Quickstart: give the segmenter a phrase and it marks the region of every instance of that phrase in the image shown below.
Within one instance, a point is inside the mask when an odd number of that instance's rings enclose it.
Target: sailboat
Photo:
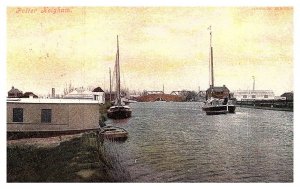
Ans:
[[[122,104],[121,100],[120,89],[120,74],[119,55],[119,46],[118,35],[117,38],[117,50],[115,63],[116,81],[116,98],[114,102],[115,104],[108,109],[107,114],[108,118],[115,119],[123,119],[131,117],[131,115],[132,111],[130,107]]]
[[[220,96],[221,95],[216,95],[213,91],[217,89],[214,86],[213,66],[213,54],[212,39],[212,35],[211,26],[209,27],[210,31],[210,54],[209,58],[210,68],[210,72],[211,80],[210,87],[207,94],[207,99],[205,103],[202,108],[202,110],[206,112],[207,115],[214,115],[231,113],[235,113],[235,106],[229,98],[230,98],[229,94]]]

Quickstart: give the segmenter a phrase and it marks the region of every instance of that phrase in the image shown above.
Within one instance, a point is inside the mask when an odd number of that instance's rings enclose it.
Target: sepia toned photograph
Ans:
[[[11,183],[66,183],[90,182],[105,183],[294,183],[294,177],[294,45],[294,6],[121,6],[7,6],[6,11],[6,140],[6,182]]]

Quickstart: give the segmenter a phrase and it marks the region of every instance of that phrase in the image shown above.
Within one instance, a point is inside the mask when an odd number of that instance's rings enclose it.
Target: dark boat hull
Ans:
[[[207,115],[214,115],[225,114],[229,111],[227,111],[227,106],[210,106],[206,107],[203,107],[202,110],[206,112]]]
[[[111,119],[123,119],[131,117],[131,111],[125,110],[116,110],[114,111],[108,111],[107,113],[107,117]]]
[[[203,107],[202,110],[206,112],[207,115],[215,115],[224,114],[231,113],[235,113],[235,106],[233,105],[228,105],[228,108],[227,105],[221,105],[219,106],[211,106]]]
[[[99,133],[102,138],[104,139],[116,141],[125,141],[128,137],[128,133],[125,129],[116,127],[104,127],[102,131]]]
[[[228,108],[228,112],[231,113],[235,113],[236,106],[232,105],[229,105]]]

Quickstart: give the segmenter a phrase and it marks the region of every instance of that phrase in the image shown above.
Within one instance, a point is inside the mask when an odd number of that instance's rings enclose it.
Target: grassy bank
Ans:
[[[56,137],[45,139],[24,139],[17,141],[7,141],[7,182],[126,182],[130,181],[130,176],[121,165],[118,153],[113,147],[114,142],[104,141],[101,140],[96,133],[92,132],[70,137],[66,139],[60,137]]]
[[[108,118],[107,117],[107,110],[112,106],[111,102],[106,102],[105,104],[101,105],[100,106],[99,111],[100,115],[100,119],[99,124],[101,127],[105,126],[105,122]]]

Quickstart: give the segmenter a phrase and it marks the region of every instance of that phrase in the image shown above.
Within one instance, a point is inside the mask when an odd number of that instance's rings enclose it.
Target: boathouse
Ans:
[[[100,104],[98,100],[63,99],[57,99],[13,98],[9,98],[7,101],[7,130],[8,134],[17,133],[32,133],[30,134],[42,133],[50,135],[61,134],[67,134],[78,133],[84,131],[90,130],[94,130],[99,128],[99,121],[100,117],[99,110]]]

